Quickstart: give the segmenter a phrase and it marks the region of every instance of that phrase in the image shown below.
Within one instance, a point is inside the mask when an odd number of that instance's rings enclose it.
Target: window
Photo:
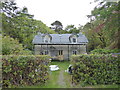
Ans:
[[[73,43],[77,43],[77,36],[75,35],[70,37],[70,42]]]
[[[43,55],[43,52],[40,52],[40,55]]]
[[[45,40],[45,43],[48,43],[48,40]]]
[[[44,43],[50,43],[50,38],[47,34],[44,38]]]
[[[76,38],[73,38],[73,43],[76,43]]]
[[[63,55],[63,50],[59,50],[59,54],[58,52],[59,55]]]
[[[45,51],[45,55],[48,55],[49,52],[47,51]]]
[[[73,55],[76,55],[77,53],[77,51],[73,51]]]

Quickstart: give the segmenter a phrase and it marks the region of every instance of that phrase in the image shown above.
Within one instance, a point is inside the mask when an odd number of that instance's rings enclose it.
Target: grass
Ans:
[[[59,68],[61,68],[57,71],[50,72],[50,80],[46,83],[47,84],[41,87],[44,88],[61,88],[61,87],[58,83],[59,79],[59,75],[61,71],[65,71],[65,68],[66,70],[69,65],[69,62],[52,62],[51,65],[58,65]],[[63,87],[65,87],[64,85]]]
[[[58,65],[59,69],[60,68],[58,71],[53,71],[51,72],[50,70],[49,74],[50,72],[49,79],[45,85],[40,85],[30,86],[26,86],[23,88],[82,88],[81,85],[73,86],[71,83],[71,75],[65,72],[65,71],[68,67],[70,63],[71,62],[66,61],[62,62],[55,61],[50,63],[52,64],[50,65]],[[94,86],[87,86],[83,88],[118,88],[118,85],[98,85]]]
[[[92,88],[120,88],[120,86],[118,85],[95,85],[97,86],[92,86]]]
[[[58,71],[52,71],[52,72],[51,71],[49,72],[51,74],[49,75],[49,80],[47,81],[47,83],[45,83],[45,85],[36,85],[36,86],[26,86],[24,88],[61,88],[61,85],[59,85],[58,81],[59,81],[59,74],[60,74],[60,72],[63,72],[64,79],[65,79],[64,82],[67,82],[67,84],[65,85],[64,86],[62,85],[62,88],[69,88],[70,85],[70,82],[68,80],[69,80],[70,77],[70,75],[64,71],[67,69],[70,63],[70,62],[67,61],[64,61],[64,62],[53,61],[53,62],[51,62],[51,65],[58,65],[58,67],[61,68]],[[68,81],[68,82],[67,81]],[[66,86],[67,85],[67,86]]]

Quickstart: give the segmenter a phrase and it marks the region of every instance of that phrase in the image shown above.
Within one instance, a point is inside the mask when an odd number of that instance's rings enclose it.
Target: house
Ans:
[[[86,53],[86,46],[88,42],[87,38],[82,33],[76,34],[43,34],[39,33],[36,35],[35,36],[32,43],[34,44],[34,51],[35,55],[49,55],[53,58],[51,59],[64,60],[69,60],[71,55],[83,54]]]

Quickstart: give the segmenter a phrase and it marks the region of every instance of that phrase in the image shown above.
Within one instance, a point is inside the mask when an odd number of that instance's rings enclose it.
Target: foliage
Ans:
[[[2,55],[3,66],[2,64],[3,73],[2,71],[3,84],[3,88],[8,88],[21,86],[32,85],[40,84],[41,82],[41,84],[45,83],[48,78],[48,66],[50,57],[45,55],[46,56],[35,55],[37,56],[26,55],[28,56],[22,55],[18,56],[12,55],[7,55],[9,56],[4,55],[3,57]]]
[[[23,49],[22,44],[19,44],[18,40],[8,37],[10,36],[5,36],[1,39],[2,47],[2,53],[0,53],[4,55],[15,54],[21,54],[19,53],[23,51]]]
[[[56,21],[51,24],[51,25],[55,27],[51,28],[55,30],[55,32],[60,33],[60,30],[64,29],[63,28],[63,26],[61,22],[60,21]]]
[[[17,38],[20,43],[22,43],[23,46],[27,49],[31,50],[33,49],[33,45],[32,42],[33,38],[37,33],[38,31],[42,33],[55,33],[55,32],[47,27],[42,21],[33,19],[33,15],[29,14],[28,11],[27,7],[23,7],[22,9],[18,7],[17,6],[15,2],[10,1],[8,2],[3,2],[2,4],[2,8],[0,10],[1,10],[2,18],[2,34],[4,35],[8,35],[13,38],[15,39]]]
[[[50,25],[54,26],[54,29],[57,30],[62,30],[63,26],[61,22],[60,21],[56,21],[54,22]]]
[[[91,51],[91,53],[96,54],[108,54],[115,53],[119,53],[120,51],[119,49],[115,49],[111,50],[107,49],[95,49]]]
[[[76,33],[76,34],[80,32],[79,29],[78,29],[73,25],[70,25],[66,26],[65,30],[69,33]]]
[[[88,15],[88,17],[91,21],[84,26],[83,31],[89,40],[88,48],[89,46],[89,51],[96,49],[103,48],[115,49],[118,48],[119,50],[120,46],[119,41],[118,41],[120,37],[119,38],[120,29],[119,31],[120,27],[118,18],[120,15],[120,2],[116,3],[118,2],[106,2],[102,1],[104,2],[100,2],[94,9],[91,13],[91,15]]]
[[[84,55],[72,56],[71,59],[71,63],[73,67],[73,72],[72,79],[73,77],[73,82],[77,84],[79,83],[83,86],[88,85],[102,85],[100,84],[107,85],[118,84],[119,82],[119,76],[118,67],[120,66],[119,63],[119,55],[117,56],[118,55],[97,54],[91,54],[89,55]]]
[[[12,54],[17,55],[32,55],[32,52],[30,50],[24,49],[23,45],[19,43],[17,39],[14,39],[8,36],[4,36],[2,37],[1,35],[2,40],[1,38],[0,42],[2,46],[2,52],[0,52],[1,55],[14,55]]]
[[[64,72],[68,67],[70,63],[69,61],[62,61],[64,62],[56,61],[51,61],[51,63],[49,64],[54,65],[58,65],[59,68],[61,68],[57,71],[52,71],[51,73],[51,70],[49,76],[49,80],[47,80],[47,82],[43,85],[36,85],[24,87],[22,88],[62,88],[60,87],[65,88],[76,88],[72,86],[70,81],[71,75],[67,74],[69,73]],[[65,81],[62,81],[63,79]],[[61,78],[62,80],[60,80]],[[78,86],[77,88],[79,88]]]

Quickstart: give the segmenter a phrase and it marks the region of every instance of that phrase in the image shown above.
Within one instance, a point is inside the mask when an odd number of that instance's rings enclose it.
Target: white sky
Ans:
[[[57,20],[61,22],[63,25],[65,27],[72,24],[76,26],[77,28],[79,25],[79,24],[83,25],[87,22],[89,21],[86,15],[90,15],[91,14],[91,10],[93,10],[93,9],[96,5],[95,3],[91,4],[89,3],[95,1],[93,0],[16,0],[16,2],[19,7],[24,7],[25,5],[28,9],[28,12],[31,14],[33,14],[35,19],[40,20],[48,26],[51,26],[51,22],[52,23]]]

